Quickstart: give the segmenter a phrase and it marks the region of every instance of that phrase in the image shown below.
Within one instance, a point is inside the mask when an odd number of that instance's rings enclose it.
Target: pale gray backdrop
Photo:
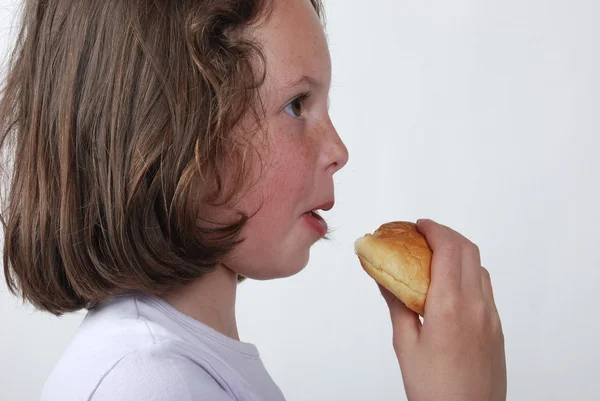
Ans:
[[[331,98],[331,115],[350,151],[350,164],[336,177],[336,208],[327,215],[336,231],[331,242],[315,245],[309,267],[295,278],[266,283],[245,282],[239,294],[239,322],[242,339],[257,344],[270,371],[290,401],[339,400],[368,400],[393,401],[405,399],[400,374],[390,343],[390,329],[387,312],[374,284],[361,270],[352,250],[353,240],[388,220],[430,217],[459,230],[480,246],[484,265],[490,270],[505,330],[510,401],[600,400],[598,296],[600,273],[600,186],[600,3],[596,0],[326,0],[334,79]],[[36,400],[46,377],[82,318],[82,314],[56,319],[20,306],[0,285],[0,399],[13,401]],[[15,1],[0,1],[0,38],[6,47]]]

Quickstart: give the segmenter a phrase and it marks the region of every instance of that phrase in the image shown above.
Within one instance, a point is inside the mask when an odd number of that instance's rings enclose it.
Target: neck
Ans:
[[[219,265],[215,270],[200,279],[162,295],[163,299],[181,312],[205,324],[219,332],[229,337],[239,341],[239,338],[235,316],[235,306],[238,275],[223,265]]]

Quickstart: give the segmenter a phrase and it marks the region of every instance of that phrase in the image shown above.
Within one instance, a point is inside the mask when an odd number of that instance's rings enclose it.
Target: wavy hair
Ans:
[[[261,47],[243,34],[251,24],[270,14],[272,0],[61,0],[29,1],[24,2],[19,33],[10,58],[0,100],[0,142],[3,196],[0,217],[4,231],[3,265],[7,287],[37,308],[57,315],[81,309],[121,292],[133,290],[158,294],[191,281],[211,271],[241,240],[240,231],[249,217],[239,212],[237,221],[210,223],[201,219],[204,205],[225,205],[239,190],[247,177],[243,154],[245,147],[231,132],[249,111],[259,118],[261,104],[257,90],[264,82],[266,67]],[[224,186],[225,175],[238,177],[234,186]],[[318,14],[322,18],[321,0],[310,0]]]

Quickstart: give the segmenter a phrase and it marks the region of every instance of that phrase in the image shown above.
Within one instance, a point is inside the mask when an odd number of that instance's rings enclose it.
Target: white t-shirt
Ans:
[[[160,298],[141,294],[120,295],[89,311],[72,341],[49,377],[41,395],[41,401],[225,401],[283,401],[283,395],[266,370],[254,345],[233,340],[200,322],[180,312]]]

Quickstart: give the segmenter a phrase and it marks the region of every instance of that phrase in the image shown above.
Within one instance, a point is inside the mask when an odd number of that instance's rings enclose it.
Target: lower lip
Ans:
[[[327,223],[323,220],[321,216],[309,212],[302,215],[303,220],[315,231],[322,237],[326,235],[327,231]]]

